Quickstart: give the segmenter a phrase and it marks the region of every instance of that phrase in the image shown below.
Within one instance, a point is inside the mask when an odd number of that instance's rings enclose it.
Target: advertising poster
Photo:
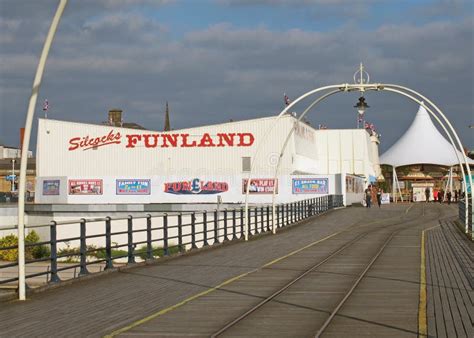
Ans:
[[[46,196],[55,195],[60,195],[60,180],[44,180],[43,183],[43,195],[48,195]]]
[[[177,195],[205,194],[216,194],[220,193],[227,192],[229,188],[228,182],[204,181],[194,177],[194,179],[182,181],[172,182],[168,182],[164,183],[164,192]]]
[[[292,194],[328,194],[328,178],[297,178],[292,180]]]
[[[353,193],[354,191],[354,178],[349,176],[346,176],[346,193]]]
[[[249,190],[249,194],[273,194],[274,189],[276,189],[276,194],[278,194],[278,180],[272,179],[251,179],[250,184]],[[242,188],[243,194],[245,194],[248,180],[247,179],[243,179]]]
[[[471,187],[469,177],[468,175],[465,175],[465,179],[467,186],[467,193],[470,194],[471,192]],[[474,183],[474,175],[472,175],[472,179]]]
[[[69,195],[102,195],[103,191],[103,181],[100,179],[96,179],[94,180],[69,180]]]
[[[116,182],[116,195],[150,195],[151,191],[151,179],[133,179],[129,180],[123,179],[117,179]]]
[[[381,204],[390,204],[390,194],[388,193],[383,193],[381,197]]]

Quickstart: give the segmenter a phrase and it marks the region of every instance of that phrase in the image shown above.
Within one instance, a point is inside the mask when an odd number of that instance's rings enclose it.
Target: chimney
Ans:
[[[24,137],[25,132],[25,128],[20,128],[20,148],[19,146],[20,151],[22,150]]]
[[[110,109],[108,113],[108,123],[112,126],[121,126],[122,124],[122,110],[120,109]]]

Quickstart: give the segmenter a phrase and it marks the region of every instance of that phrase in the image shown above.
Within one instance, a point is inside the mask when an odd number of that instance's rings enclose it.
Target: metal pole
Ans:
[[[19,294],[19,300],[26,300],[25,271],[24,222],[25,197],[26,183],[27,157],[30,140],[34,111],[41,82],[48,54],[62,14],[67,3],[67,0],[60,0],[60,1],[44,44],[34,80],[27,113],[25,125],[25,130],[21,154],[20,176],[19,181],[18,212],[18,256],[19,278],[18,292]]]
[[[14,192],[15,190],[15,179],[14,181],[15,173],[15,159],[12,159],[12,177],[11,188],[11,192]]]
[[[320,102],[330,96],[337,93],[341,92],[341,89],[337,89],[329,92],[323,95],[312,102],[303,112],[299,117],[297,121],[293,126],[287,136],[280,150],[280,151],[275,170],[274,178],[274,182],[277,183],[277,177],[278,177],[281,165],[281,160],[291,138],[295,130],[296,125],[301,122],[301,121],[310,110]],[[272,193],[272,218],[274,221],[275,217],[276,192],[275,186]],[[274,235],[276,232],[276,227],[272,224],[272,231]]]
[[[393,203],[396,203],[396,195],[395,197],[396,191],[396,169],[393,165],[392,176],[392,195]]]

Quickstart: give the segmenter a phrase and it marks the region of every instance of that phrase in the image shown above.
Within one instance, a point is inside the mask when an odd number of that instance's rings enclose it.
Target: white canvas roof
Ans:
[[[449,166],[455,165],[459,163],[457,157],[451,144],[437,129],[433,123],[428,112],[421,105],[411,125],[408,129],[393,146],[380,156],[380,163],[397,167],[416,164],[431,164]],[[462,154],[458,150],[459,158],[463,160]],[[468,159],[469,163],[474,164],[474,161]]]

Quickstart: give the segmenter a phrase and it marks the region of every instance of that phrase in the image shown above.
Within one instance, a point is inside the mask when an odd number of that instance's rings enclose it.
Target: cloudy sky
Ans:
[[[373,82],[394,83],[410,87],[430,98],[446,113],[466,146],[474,149],[474,130],[467,127],[474,122],[474,15],[473,2],[460,0],[134,0],[70,0],[62,19],[48,59],[35,115],[42,116],[43,99],[48,99],[50,107],[49,118],[97,123],[105,120],[109,108],[123,108],[125,122],[135,122],[155,131],[163,129],[165,101],[169,101],[173,129],[274,115],[284,109],[283,92],[294,98],[320,86],[350,82],[360,62],[364,62]],[[17,147],[19,129],[24,123],[32,83],[42,46],[58,2],[54,0],[0,0],[0,143]],[[386,150],[407,128],[417,110],[417,105],[393,94],[380,92],[366,94],[370,107],[366,115],[382,135],[381,150]],[[358,93],[334,95],[312,111],[309,120],[314,125],[325,124],[330,128],[355,128],[357,114],[352,106],[357,102]],[[295,109],[304,110],[309,101]]]

